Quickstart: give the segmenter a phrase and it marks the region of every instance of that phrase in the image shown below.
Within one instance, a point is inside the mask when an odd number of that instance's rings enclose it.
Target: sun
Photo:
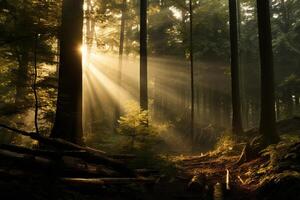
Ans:
[[[83,67],[86,67],[87,65],[88,58],[87,60],[88,53],[87,46],[88,45],[81,45],[79,48],[79,50],[82,56],[82,61]]]

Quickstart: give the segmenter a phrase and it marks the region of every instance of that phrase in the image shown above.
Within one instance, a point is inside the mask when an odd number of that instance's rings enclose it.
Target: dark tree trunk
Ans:
[[[232,94],[232,109],[233,107],[232,129],[234,134],[237,135],[243,132],[242,124],[241,107],[240,90],[239,69],[239,59],[238,38],[238,30],[237,5],[237,1],[235,0],[229,0],[229,4],[230,24],[230,32],[231,54],[231,72]]]
[[[261,110],[260,129],[260,133],[262,134],[265,145],[276,143],[279,139],[276,129],[275,101],[274,86],[274,68],[273,63],[272,40],[271,30],[270,13],[270,5],[269,0],[257,0],[258,27],[259,33],[260,56],[261,64]]]
[[[190,82],[191,92],[191,119],[190,126],[191,134],[190,136],[192,141],[193,141],[194,135],[194,95],[195,97],[194,92],[194,57],[193,40],[193,9],[192,0],[190,0],[189,3],[190,24],[190,68],[191,66],[190,72],[191,84]]]
[[[60,57],[59,78],[59,82],[56,117],[51,136],[55,138],[62,138],[78,144],[83,143],[82,137],[83,133],[82,126],[82,56],[80,52],[80,48],[82,44],[83,14],[83,0],[63,0],[62,17],[62,22],[60,36]]]
[[[140,106],[142,110],[148,110],[148,89],[147,85],[148,80],[147,73],[147,27],[147,0],[141,0],[140,3]]]

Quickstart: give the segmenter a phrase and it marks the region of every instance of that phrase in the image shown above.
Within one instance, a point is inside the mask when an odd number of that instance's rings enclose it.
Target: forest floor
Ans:
[[[271,145],[264,149],[260,149],[257,155],[253,156],[250,148],[255,148],[259,143],[259,139],[254,139],[251,147],[245,145],[253,136],[257,136],[259,130],[253,129],[247,132],[245,137],[237,141],[245,141],[245,143],[238,143],[229,136],[223,138],[219,143],[215,150],[202,155],[184,156],[174,156],[173,160],[184,177],[188,177],[193,181],[188,184],[195,182],[192,188],[187,187],[187,193],[191,190],[198,193],[201,197],[197,199],[228,199],[232,200],[239,199],[247,200],[262,199],[290,199],[299,199],[300,195],[300,118],[294,118],[282,121],[277,124],[281,139],[278,144]]]
[[[226,199],[235,200],[241,199],[246,200],[275,199],[299,199],[300,191],[300,125],[299,121],[290,121],[279,124],[279,129],[281,133],[281,142],[260,151],[257,156],[250,158],[240,158],[246,143],[237,143],[228,136],[223,139],[215,150],[204,154],[164,156],[167,161],[177,170],[169,174],[162,171],[149,174],[155,181],[148,184],[131,184],[112,186],[103,185],[71,186],[57,181],[54,175],[45,173],[41,177],[39,170],[31,172],[30,178],[19,178],[17,175],[18,171],[14,171],[17,178],[3,176],[1,169],[0,172],[0,199],[18,199],[23,198],[35,200],[60,200],[92,200],[100,198],[104,200],[173,200],[177,199],[188,200],[222,200]],[[254,135],[256,131],[252,130],[246,133],[250,135],[243,139],[246,141]]]

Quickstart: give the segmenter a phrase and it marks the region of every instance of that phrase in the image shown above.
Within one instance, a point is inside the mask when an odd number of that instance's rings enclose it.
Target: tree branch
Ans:
[[[37,134],[34,132],[29,132],[22,130],[17,129],[6,125],[4,124],[0,124],[0,128],[1,127],[5,129],[10,130],[10,131],[18,133],[25,136],[29,136],[29,137],[33,134]]]
[[[39,36],[37,32],[35,36],[34,53],[34,80],[32,88],[34,93],[35,101],[35,111],[34,122],[37,135],[38,133],[39,135],[38,118],[38,102],[37,85],[37,56],[37,52],[38,38]]]

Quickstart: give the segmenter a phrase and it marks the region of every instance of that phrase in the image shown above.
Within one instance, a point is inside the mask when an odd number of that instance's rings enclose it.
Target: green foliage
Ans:
[[[162,128],[154,125],[148,111],[142,110],[140,109],[139,105],[135,102],[131,102],[126,105],[125,111],[125,115],[120,117],[118,130],[119,133],[129,138],[129,142],[128,147],[132,150],[136,148],[148,148],[151,143],[158,139],[157,137],[160,132]]]
[[[34,117],[32,113],[34,106],[34,98],[32,88],[34,64],[35,56],[37,60],[38,74],[37,86],[39,99],[39,123],[41,133],[46,135],[50,132],[56,101],[56,85],[49,84],[49,79],[53,79],[56,84],[57,78],[54,72],[56,67],[57,55],[57,37],[61,8],[61,1],[31,0],[25,0],[21,1],[17,0],[4,0],[0,2],[0,95],[1,121],[14,121],[17,123],[12,126],[27,130],[33,130],[33,121]],[[31,145],[31,141],[26,141],[26,139],[21,137],[14,137],[9,138],[10,142],[27,145]]]
[[[137,103],[133,102],[128,104],[127,105],[125,109],[125,115],[121,117],[120,116],[119,125],[119,132],[122,134],[130,136],[139,136],[137,135],[144,136],[149,135],[154,132],[153,131],[150,124],[148,125],[150,122],[148,111],[142,110],[139,107]]]
[[[218,140],[215,146],[215,150],[218,152],[224,152],[224,153],[232,150],[236,143],[236,140],[234,136],[230,133],[224,133]]]
[[[31,110],[33,97],[31,93],[32,71],[34,55],[34,42],[36,34],[40,34],[38,44],[37,57],[39,65],[39,75],[38,86],[41,109],[42,126],[49,130],[53,119],[55,108],[56,85],[52,81],[58,82],[54,73],[46,71],[44,64],[55,65],[57,60],[56,53],[61,11],[61,1],[39,0],[1,0],[0,5],[0,102],[1,114],[5,115],[15,110],[26,113],[28,104]],[[185,70],[188,63],[185,59],[189,53],[189,20],[188,1],[176,0],[149,0],[148,11],[148,39],[149,61],[149,65],[155,65],[153,72],[149,73],[150,82],[156,83],[149,90],[150,95],[154,94],[155,109],[163,110],[162,118],[172,121],[176,130],[181,133],[185,133],[189,124],[189,100],[188,83],[189,70]],[[225,129],[230,126],[230,98],[229,69],[228,0],[205,0],[201,1],[193,0],[193,11],[194,25],[193,29],[195,58],[195,87],[198,93],[195,97],[199,111],[196,128],[200,129],[211,124],[216,127]],[[299,65],[300,39],[300,8],[298,0],[273,0],[271,7],[273,15],[272,20],[273,46],[276,81],[276,97],[279,120],[300,113],[299,100],[300,93],[299,84],[300,69]],[[242,108],[245,115],[245,129],[258,125],[260,88],[259,83],[260,76],[257,31],[256,7],[255,0],[240,0],[240,14],[239,18],[241,63],[241,85],[242,97],[244,104]],[[119,43],[122,0],[92,0],[93,9],[90,16],[95,23],[95,42],[100,53],[119,53]],[[145,121],[149,113],[136,107],[125,114],[120,120],[119,132],[126,138],[133,141],[133,148],[145,143],[143,140],[153,141],[168,124],[158,126],[149,119],[149,127],[145,126]],[[125,20],[124,59],[138,56],[139,50],[139,1],[126,1]],[[108,132],[112,130],[112,115],[103,115],[99,110],[101,123],[97,124],[96,130],[102,132]],[[23,86],[26,105],[26,109],[15,107],[17,88],[18,84]],[[124,79],[125,91],[136,92],[131,80],[127,79],[125,75]],[[227,141],[221,141],[218,145],[226,149]],[[174,58],[180,58],[183,63],[173,62]],[[112,108],[116,105],[105,103],[105,106]],[[171,73],[171,69],[174,73],[167,77],[165,72]],[[178,105],[183,108],[175,112]],[[101,100],[106,98],[101,95]],[[111,73],[109,77],[115,76]],[[166,61],[160,58],[167,58]]]

